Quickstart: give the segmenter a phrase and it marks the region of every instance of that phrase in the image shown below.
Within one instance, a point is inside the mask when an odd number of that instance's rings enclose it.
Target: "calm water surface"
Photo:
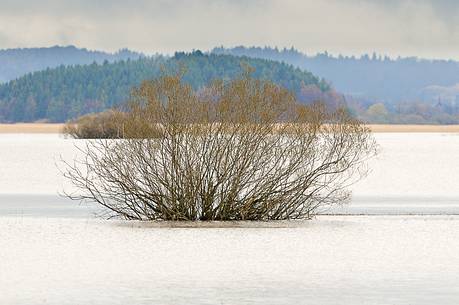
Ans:
[[[70,161],[76,154],[73,141],[60,138],[56,135],[0,135],[0,304],[238,304],[459,304],[459,217],[452,214],[459,214],[459,134],[377,134],[376,138],[381,147],[381,154],[369,165],[373,170],[367,178],[354,186],[353,203],[331,212],[354,214],[379,214],[371,216],[320,216],[313,221],[286,223],[215,224],[210,227],[186,228],[102,220],[94,217],[95,207],[77,205],[57,196],[58,191],[67,188],[54,164],[61,157]]]

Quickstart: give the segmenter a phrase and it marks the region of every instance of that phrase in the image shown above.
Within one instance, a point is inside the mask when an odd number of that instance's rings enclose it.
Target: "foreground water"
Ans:
[[[459,300],[459,218],[455,216],[359,216],[323,216],[311,222],[280,228],[264,228],[263,224],[250,228],[155,228],[115,222],[77,219],[21,217],[0,217],[0,304],[7,304],[184,304],[451,304],[457,304]]]
[[[94,218],[95,207],[77,205],[55,195],[65,186],[54,163],[61,156],[69,161],[76,153],[72,141],[62,139],[55,135],[0,135],[0,304],[246,304],[459,304],[459,215],[459,176],[459,136],[455,134],[376,134],[377,140],[381,147],[381,155],[369,164],[373,170],[367,178],[353,187],[354,197],[352,204],[328,212],[348,214],[375,214],[371,216],[320,216],[310,222],[250,223],[216,224],[194,228],[177,228],[170,225],[130,223]]]

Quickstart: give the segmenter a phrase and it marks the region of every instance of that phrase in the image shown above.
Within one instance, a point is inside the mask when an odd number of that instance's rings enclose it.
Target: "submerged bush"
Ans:
[[[99,203],[119,217],[136,220],[274,220],[311,218],[322,208],[334,204],[344,203],[350,195],[344,188],[365,173],[365,160],[375,153],[375,143],[368,129],[342,109],[329,114],[321,104],[299,105],[290,91],[266,81],[254,80],[247,74],[239,79],[228,82],[216,81],[206,89],[196,92],[182,82],[179,76],[166,76],[144,83],[134,90],[120,130],[124,130],[123,139],[114,140],[102,139],[88,141],[83,151],[84,157],[68,165],[65,175],[79,191],[68,196],[74,199]]]

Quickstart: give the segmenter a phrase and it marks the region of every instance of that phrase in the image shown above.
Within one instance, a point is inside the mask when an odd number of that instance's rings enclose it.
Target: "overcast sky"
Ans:
[[[60,45],[67,45],[112,51],[125,47],[149,53],[171,53],[177,50],[208,49],[222,45],[229,47],[239,45],[294,47],[309,54],[325,51],[335,54],[358,54],[376,52],[380,54],[459,59],[459,1],[453,0],[270,0],[169,0],[39,0],[0,0],[0,48],[30,47]]]

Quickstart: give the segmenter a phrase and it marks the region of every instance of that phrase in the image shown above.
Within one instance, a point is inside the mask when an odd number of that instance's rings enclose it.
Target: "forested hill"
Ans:
[[[327,83],[310,73],[299,69],[287,64],[266,60],[223,55],[205,54],[198,51],[189,54],[176,53],[174,57],[168,58],[159,56],[153,57],[143,57],[136,60],[129,60],[110,63],[68,66],[63,66],[29,74],[0,86],[0,121],[6,122],[33,121],[45,119],[54,122],[62,122],[86,113],[101,111],[119,104],[127,99],[132,87],[140,84],[142,80],[154,78],[160,74],[162,70],[173,73],[182,68],[185,69],[184,81],[188,82],[195,88],[201,88],[215,78],[229,79],[239,76],[243,70],[242,63],[247,64],[255,69],[253,76],[262,79],[268,79],[300,94],[303,88],[316,88],[316,92],[326,92],[330,89]]]
[[[459,63],[451,60],[424,60],[413,57],[393,59],[385,56],[365,55],[360,57],[330,56],[327,52],[313,56],[309,56],[294,49],[286,49],[251,47],[239,47],[228,49],[220,47],[213,50],[213,54],[226,54],[282,61],[307,70],[330,81],[334,88],[340,92],[355,96],[359,96],[385,102],[387,104],[395,104],[402,101],[410,101],[421,100],[428,101],[434,99],[436,103],[438,98],[445,100],[446,98],[455,100],[456,96],[447,97],[441,92],[435,96],[430,93],[432,86],[449,88],[459,83]]]
[[[94,62],[102,63],[106,60],[110,62],[131,59],[136,59],[144,55],[124,49],[114,53],[109,53],[98,51],[92,51],[85,49],[80,49],[73,46],[63,47],[57,46],[47,48],[34,48],[12,49],[0,50],[0,83],[15,79],[28,73],[41,70],[48,68],[52,68],[63,65],[90,64]]]

